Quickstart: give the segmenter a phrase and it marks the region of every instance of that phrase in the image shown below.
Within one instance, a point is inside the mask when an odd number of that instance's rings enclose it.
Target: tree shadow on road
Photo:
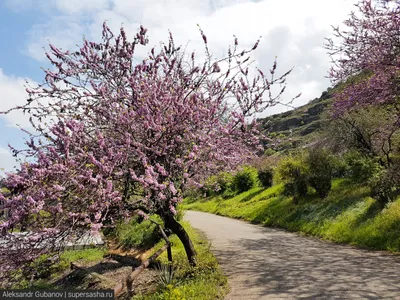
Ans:
[[[380,252],[371,252],[321,241],[311,238],[300,237],[281,230],[260,228],[260,230],[268,230],[268,237],[256,240],[252,239],[245,239],[227,244],[224,250],[213,250],[219,260],[230,281],[232,288],[232,296],[238,295],[236,299],[352,299],[398,299],[400,292],[400,281],[398,276],[400,269],[400,259],[396,256]],[[238,281],[237,277],[243,279]]]

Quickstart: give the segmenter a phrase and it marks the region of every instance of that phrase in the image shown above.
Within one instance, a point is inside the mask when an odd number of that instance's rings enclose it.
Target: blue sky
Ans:
[[[43,17],[39,14],[35,14],[28,10],[23,10],[17,11],[10,9],[6,1],[0,1],[0,35],[3,41],[0,47],[0,77],[9,76],[11,79],[17,77],[24,78],[28,77],[38,81],[40,80],[42,75],[41,64],[39,61],[33,59],[27,55],[25,50],[27,37],[30,30],[34,24],[42,21]],[[0,168],[11,170],[14,164],[7,147],[8,143],[19,148],[23,147],[23,140],[25,136],[19,128],[11,127],[4,117],[0,117]],[[5,88],[1,88],[0,103],[9,101],[7,93],[4,93]]]
[[[353,9],[354,0],[316,0],[290,1],[291,5],[287,5],[288,1],[266,0],[252,1],[248,0],[67,0],[1,0],[0,5],[0,33],[2,41],[0,48],[0,111],[25,102],[26,94],[23,86],[25,78],[32,84],[42,82],[44,77],[41,67],[49,67],[44,55],[43,47],[48,47],[49,42],[65,49],[73,49],[81,42],[83,37],[98,40],[101,32],[101,25],[106,19],[111,29],[116,30],[122,25],[131,36],[141,24],[149,29],[150,45],[157,45],[159,40],[166,40],[169,28],[179,44],[186,44],[190,40],[189,47],[201,53],[201,39],[198,33],[196,24],[200,24],[208,37],[211,51],[217,56],[225,52],[233,34],[237,35],[241,44],[245,47],[251,47],[259,36],[263,37],[254,58],[257,68],[268,70],[272,64],[274,57],[278,55],[278,70],[286,71],[294,65],[295,69],[289,78],[285,98],[290,99],[302,91],[302,97],[294,104],[299,106],[319,96],[330,84],[326,77],[329,67],[329,58],[323,48],[324,38],[331,34],[330,25],[339,25]],[[25,135],[15,124],[19,124],[25,128],[30,127],[27,118],[20,113],[13,113],[5,116],[0,114],[0,167],[10,172],[15,164],[8,147],[8,143],[17,148],[23,148]],[[281,106],[269,109],[264,116],[288,109]]]

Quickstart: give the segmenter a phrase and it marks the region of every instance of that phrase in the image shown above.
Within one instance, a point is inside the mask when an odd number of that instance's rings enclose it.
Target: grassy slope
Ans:
[[[385,209],[381,210],[375,200],[368,196],[368,188],[355,184],[343,179],[338,179],[333,181],[333,189],[328,197],[323,200],[312,194],[295,206],[292,202],[291,198],[281,195],[283,185],[277,185],[268,189],[256,188],[226,200],[219,197],[212,197],[195,201],[186,198],[184,205],[184,209],[198,210],[246,220],[271,226],[279,226],[287,229],[313,235],[336,242],[345,243],[380,250],[388,250],[394,252],[400,252],[400,198],[388,205]]]
[[[216,259],[210,251],[210,244],[201,233],[195,230],[186,222],[180,222],[185,228],[192,240],[196,249],[197,253],[198,266],[195,268],[191,268],[188,263],[183,245],[175,235],[170,238],[173,245],[172,250],[174,267],[176,267],[175,280],[172,285],[160,286],[159,290],[155,294],[147,295],[136,295],[133,299],[137,300],[176,299],[174,300],[193,299],[210,300],[219,299],[223,299],[228,290],[227,280],[220,270]],[[162,263],[167,264],[168,261],[166,251],[159,258]],[[158,249],[162,247],[165,242],[161,241],[154,247]]]

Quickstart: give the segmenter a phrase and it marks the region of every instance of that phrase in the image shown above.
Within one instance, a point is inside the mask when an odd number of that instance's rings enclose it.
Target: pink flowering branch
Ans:
[[[196,183],[210,174],[221,170],[232,169],[257,155],[260,148],[260,136],[255,120],[250,125],[244,120],[280,102],[289,71],[275,79],[276,61],[271,70],[269,79],[260,69],[254,79],[249,76],[249,59],[259,42],[250,49],[239,52],[237,38],[225,58],[215,59],[208,55],[203,63],[198,63],[194,53],[187,59],[170,34],[167,45],[157,51],[154,47],[141,63],[134,63],[136,47],[147,45],[146,29],[142,27],[130,42],[123,28],[115,36],[104,23],[102,39],[99,43],[86,40],[78,51],[64,51],[51,44],[46,55],[52,65],[52,70],[45,70],[45,82],[37,87],[27,87],[28,103],[13,109],[25,111],[38,135],[31,135],[26,150],[14,150],[16,155],[22,153],[36,162],[23,164],[19,173],[8,175],[5,184],[10,192],[0,194],[0,199],[4,204],[1,209],[8,216],[0,222],[4,240],[15,239],[10,230],[24,222],[24,228],[38,234],[51,227],[53,234],[66,233],[65,238],[74,231],[87,229],[96,230],[121,218],[130,216],[139,209],[148,214],[155,213],[161,216],[167,228],[176,233],[183,243],[191,263],[195,265],[195,251],[186,231],[175,219],[176,208],[182,199],[182,189],[189,183]],[[275,84],[283,87],[277,95],[272,94],[271,89]],[[207,36],[200,30],[208,54]],[[31,260],[38,256],[32,252],[24,261]],[[43,126],[43,121],[51,116],[48,126]],[[8,249],[8,254],[17,253],[15,249]],[[222,64],[229,66],[222,71]],[[6,258],[3,263],[10,264]]]
[[[336,94],[334,108],[335,114],[339,115],[354,108],[371,105],[390,104],[397,104],[400,93],[399,85],[400,63],[400,1],[381,1],[363,0],[356,4],[359,13],[352,12],[349,19],[343,23],[349,28],[343,31],[339,27],[333,28],[335,36],[341,42],[335,42],[331,39],[327,40],[326,46],[332,58],[333,65],[330,72],[330,77],[333,83],[338,83],[346,80],[355,75],[363,79],[353,83],[348,83],[342,91]]]
[[[383,152],[387,160],[387,165],[391,165],[390,154],[392,150],[391,138],[399,130],[400,108],[399,101],[400,95],[400,0],[391,1],[383,0],[379,1],[361,0],[356,5],[358,12],[352,12],[348,20],[343,23],[348,27],[345,31],[334,27],[334,33],[339,42],[328,39],[326,46],[332,58],[333,64],[330,73],[330,77],[333,83],[342,83],[335,95],[332,112],[334,118],[344,118],[348,112],[352,112],[372,106],[386,107],[392,117],[392,124],[387,124],[387,128],[380,128],[376,137],[383,141],[381,149],[372,152],[376,153]]]

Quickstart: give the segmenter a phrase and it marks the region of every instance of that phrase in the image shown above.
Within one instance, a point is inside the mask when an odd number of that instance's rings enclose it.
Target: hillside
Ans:
[[[326,121],[326,117],[324,113],[332,102],[332,93],[333,89],[329,88],[325,91],[324,91],[319,98],[316,98],[305,105],[289,111],[264,118],[258,120],[262,127],[262,131],[275,141],[265,145],[266,149],[271,148],[278,151],[286,151],[286,150],[307,145],[313,141],[317,132]]]

